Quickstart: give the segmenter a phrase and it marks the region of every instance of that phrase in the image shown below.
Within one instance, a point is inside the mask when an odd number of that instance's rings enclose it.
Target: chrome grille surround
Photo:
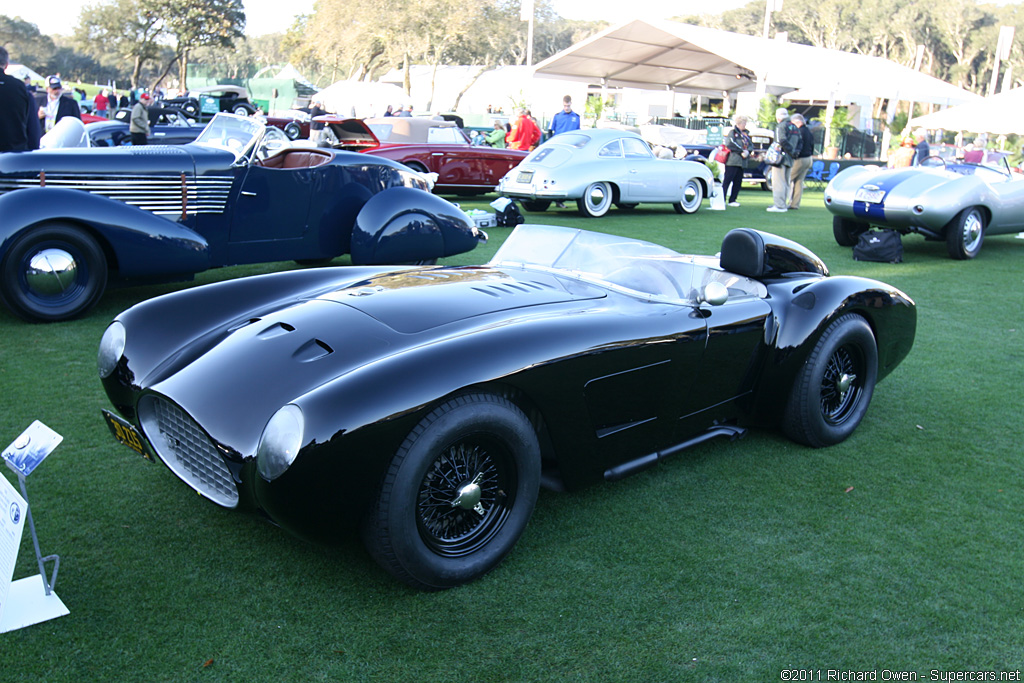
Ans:
[[[220,452],[212,441],[196,422],[180,407],[161,396],[147,395],[140,400],[138,408],[141,428],[159,457],[171,471],[200,494],[221,506],[232,508],[238,506],[239,498],[237,486]]]
[[[136,175],[104,175],[65,173],[47,173],[45,177],[45,187],[50,187],[81,190],[114,199],[158,215],[180,216],[182,212],[182,181],[180,175],[170,176]],[[197,178],[186,174],[186,211],[187,215],[215,213],[222,213],[225,209],[234,179],[230,176],[205,176]],[[0,194],[24,188],[41,187],[40,177],[26,178],[0,178]]]

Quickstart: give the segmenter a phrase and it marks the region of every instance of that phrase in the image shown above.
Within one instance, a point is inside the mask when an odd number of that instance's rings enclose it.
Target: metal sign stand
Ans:
[[[30,530],[40,574],[10,582],[6,602],[0,606],[0,633],[11,631],[69,614],[69,611],[53,590],[61,561],[58,555],[42,556],[31,507],[28,503],[26,476],[61,442],[61,437],[37,421],[10,446],[2,455],[8,466],[18,474],[21,496],[24,502],[26,520]],[[45,568],[46,563],[53,561],[53,572],[47,579]],[[12,572],[17,553],[17,547],[14,546],[9,568]],[[7,486],[13,496],[17,494],[4,479],[0,484]],[[0,581],[10,581],[10,574],[0,577]]]

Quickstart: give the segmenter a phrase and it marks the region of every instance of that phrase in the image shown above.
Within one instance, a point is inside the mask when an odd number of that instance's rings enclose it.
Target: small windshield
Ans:
[[[264,124],[255,119],[223,113],[218,113],[195,140],[195,144],[201,144],[221,149],[234,153],[237,159],[241,157],[251,149],[265,128]]]
[[[766,290],[761,283],[720,269],[717,258],[681,254],[662,246],[639,240],[563,227],[524,224],[517,227],[506,240],[491,261],[491,265],[531,267],[559,271],[574,277],[626,289],[639,294],[691,303],[699,300],[702,290],[709,282],[719,281],[729,289],[730,298],[738,296],[766,296]]]

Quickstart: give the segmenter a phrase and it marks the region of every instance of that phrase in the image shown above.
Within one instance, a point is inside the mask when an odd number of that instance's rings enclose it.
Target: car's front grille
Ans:
[[[207,435],[191,417],[178,406],[159,396],[150,395],[143,398],[139,405],[139,415],[142,428],[161,460],[180,478],[199,493],[220,505],[231,508],[238,505],[238,490],[221,454]]]

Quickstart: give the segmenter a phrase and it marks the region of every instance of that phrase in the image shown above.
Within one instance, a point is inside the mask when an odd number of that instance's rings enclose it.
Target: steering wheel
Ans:
[[[927,167],[940,167],[944,169],[946,168],[946,161],[941,156],[931,155],[926,157],[920,162],[920,166]]]

